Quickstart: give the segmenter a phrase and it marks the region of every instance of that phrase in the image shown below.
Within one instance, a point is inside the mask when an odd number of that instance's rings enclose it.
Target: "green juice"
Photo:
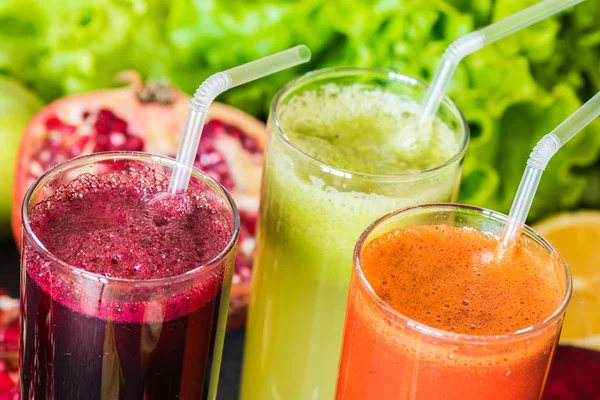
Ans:
[[[333,399],[335,388],[354,246],[362,231],[377,218],[398,208],[419,203],[455,200],[460,175],[461,157],[436,170],[419,173],[440,165],[463,151],[465,133],[459,128],[453,128],[438,119],[434,122],[432,134],[426,138],[413,127],[418,105],[408,97],[368,84],[327,84],[294,93],[271,116],[262,192],[251,302],[247,329],[241,399],[247,400],[284,399]]]

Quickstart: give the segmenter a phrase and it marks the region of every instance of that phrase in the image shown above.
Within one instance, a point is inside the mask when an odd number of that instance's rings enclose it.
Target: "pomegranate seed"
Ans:
[[[117,118],[113,123],[111,129],[116,132],[126,133],[127,131],[127,124],[124,120],[120,119]]]
[[[96,120],[99,122],[107,122],[112,120],[116,117],[114,113],[111,111],[107,109],[100,109],[97,114]]]
[[[198,151],[196,155],[196,159],[198,159],[199,155],[203,153],[207,153],[213,150],[212,143],[212,139],[208,139],[204,136],[200,139]]]
[[[213,136],[220,134],[225,134],[226,130],[224,125],[221,121],[215,120],[211,120],[206,124],[204,130],[202,131],[210,137]]]
[[[222,185],[229,190],[233,189],[235,185],[234,181],[233,180],[229,174],[225,175],[227,176],[221,176],[221,178],[219,180]]]
[[[5,392],[10,390],[14,388],[15,385],[10,378],[7,372],[1,372],[0,375],[0,392]]]
[[[56,116],[51,116],[45,121],[45,125],[48,131],[57,131],[63,134],[69,135],[76,131],[76,126],[71,125],[64,123]]]
[[[249,136],[245,136],[243,140],[242,141],[242,146],[247,150],[254,154],[255,153],[259,152],[258,144],[257,140],[253,137]]]
[[[19,395],[15,388],[15,390],[13,392],[12,390],[9,392],[0,394],[0,400],[19,400]]]
[[[236,139],[240,140],[245,136],[242,131],[236,128],[232,127],[228,127],[228,132],[230,136]]]
[[[98,135],[105,135],[109,133],[109,129],[107,125],[104,121],[99,121],[99,120],[95,122],[94,127]]]
[[[144,147],[143,142],[139,137],[135,136],[132,136],[128,138],[127,143],[125,147],[127,150],[134,151],[142,151]]]
[[[64,125],[63,124],[57,116],[52,116],[45,120],[45,125],[48,130],[58,130],[60,126]]]
[[[104,134],[99,134],[96,139],[96,142],[95,151],[104,151],[106,148],[109,141],[109,139],[108,135]]]
[[[111,149],[115,149],[116,151],[118,149],[127,142],[127,138],[124,133],[118,132],[112,132],[109,137],[109,141],[111,146]]]
[[[17,344],[19,341],[19,331],[17,323],[0,329],[0,342],[3,342],[5,344]]]
[[[246,226],[247,229],[249,234],[253,236],[255,235],[256,231],[257,218],[256,215],[250,215],[249,213],[245,212],[240,212],[240,217],[242,224]]]
[[[111,130],[111,126],[113,121],[116,117],[112,111],[106,109],[102,109],[98,111],[94,125],[94,127],[99,134],[108,134]]]

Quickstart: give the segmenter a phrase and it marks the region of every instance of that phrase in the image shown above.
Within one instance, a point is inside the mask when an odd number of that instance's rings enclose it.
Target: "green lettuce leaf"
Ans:
[[[101,0],[94,2],[71,0],[5,0],[0,3],[0,71],[20,79],[49,100],[61,95],[114,85],[114,76],[124,69],[136,69],[148,78],[168,80],[190,93],[211,74],[301,43],[308,44],[314,56],[310,63],[231,90],[218,98],[262,118],[266,117],[271,99],[283,85],[303,72],[320,68],[346,65],[387,68],[427,80],[431,78],[446,47],[455,39],[533,4],[538,0],[360,0],[349,2],[336,2],[325,0]],[[472,140],[465,159],[460,201],[508,212],[528,155],[536,141],[600,89],[600,2],[588,1],[526,29],[466,58],[459,66],[447,92],[459,106],[470,124]],[[530,216],[536,219],[558,210],[586,206],[600,207],[600,198],[594,188],[600,186],[598,127],[595,123],[560,151],[544,175]]]
[[[482,200],[484,204],[496,209],[505,210],[509,209],[524,170],[527,158],[538,140],[565,119],[582,104],[572,89],[561,83],[542,101],[529,100],[514,104],[503,113],[496,127],[497,131],[488,136],[500,139],[493,144],[496,158],[492,165],[495,169],[481,172],[483,162],[476,163],[472,171],[465,162],[465,184],[461,193],[461,201],[477,204]],[[586,189],[589,177],[585,174],[577,171],[581,168],[594,163],[600,155],[600,122],[594,122],[568,143],[551,160],[543,176],[530,213],[530,218],[534,220],[561,210],[578,206]],[[480,136],[474,140],[477,147],[486,141]],[[481,186],[477,186],[477,181],[489,186],[487,190],[481,190]],[[477,198],[489,191],[491,197],[482,199]],[[492,187],[490,182],[498,182],[499,179],[503,184]],[[481,150],[476,154],[485,155],[487,151]],[[476,190],[470,191],[471,186]]]

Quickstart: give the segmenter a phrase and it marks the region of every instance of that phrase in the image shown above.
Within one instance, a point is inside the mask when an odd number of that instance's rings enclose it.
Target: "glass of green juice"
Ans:
[[[429,133],[415,129],[416,114],[427,87],[422,81],[387,70],[360,68],[334,68],[308,73],[285,86],[274,99],[270,112],[252,289],[247,327],[243,369],[241,400],[334,399],[354,245],[365,228],[374,220],[393,210],[415,204],[456,200],[463,160],[469,134],[465,119],[454,103],[445,97]]]

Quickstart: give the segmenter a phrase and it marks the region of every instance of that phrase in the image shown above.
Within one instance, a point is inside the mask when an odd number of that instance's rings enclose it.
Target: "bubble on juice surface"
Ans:
[[[154,223],[158,226],[162,226],[169,223],[184,224],[193,211],[194,204],[192,199],[187,193],[177,194],[173,194],[166,192],[161,192],[157,193],[153,193],[146,201],[147,212]]]

